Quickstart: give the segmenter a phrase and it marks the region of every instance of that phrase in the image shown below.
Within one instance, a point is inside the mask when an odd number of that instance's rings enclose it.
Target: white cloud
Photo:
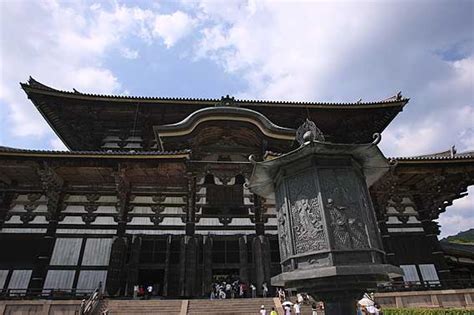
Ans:
[[[474,187],[470,187],[468,190],[468,196],[454,201],[453,206],[448,207],[445,213],[442,213],[438,221],[442,228],[441,238],[451,235],[455,235],[460,231],[464,231],[469,229],[474,228],[473,220],[474,204]]]
[[[177,11],[172,14],[166,15],[160,15],[156,16],[154,23],[153,34],[158,37],[162,38],[167,48],[171,47],[178,41],[189,34],[193,29],[197,22],[185,13],[181,11]]]
[[[131,49],[126,47],[125,47],[121,49],[121,54],[124,58],[129,59],[137,59],[139,55],[139,52],[136,50]]]
[[[89,92],[111,93],[119,91],[120,85],[113,73],[102,65],[102,59],[106,51],[116,45],[127,32],[139,32],[140,26],[131,21],[139,21],[140,11],[119,6],[114,7],[111,11],[101,10],[99,6],[94,6],[92,11],[85,14],[80,6],[74,7],[63,6],[56,2],[19,2],[1,3],[1,31],[2,35],[1,56],[4,61],[0,81],[1,90],[0,101],[9,107],[8,119],[13,126],[9,129],[13,136],[24,136],[43,137],[51,134],[49,127],[36,111],[32,110],[31,103],[27,101],[25,95],[18,87],[18,82],[25,82],[30,74],[46,83],[61,89],[70,89],[75,88]]]
[[[67,149],[67,148],[62,141],[58,138],[50,140],[50,145],[53,150],[62,151],[68,150]]]
[[[207,58],[222,66],[225,71],[242,76],[249,85],[236,96],[251,98],[287,100],[354,101],[360,98],[370,101],[384,98],[400,90],[412,100],[384,132],[381,146],[388,156],[401,156],[431,153],[447,150],[455,143],[459,151],[474,150],[474,50],[474,34],[473,3],[460,1],[455,5],[444,2],[309,2],[237,1],[232,4],[232,14],[224,14],[219,2],[204,0],[194,7],[205,28],[201,30],[202,39],[197,45],[196,58]],[[443,233],[474,225],[473,193],[470,189],[471,195],[463,200],[472,206],[461,214],[460,200],[442,215],[441,223],[447,225]]]

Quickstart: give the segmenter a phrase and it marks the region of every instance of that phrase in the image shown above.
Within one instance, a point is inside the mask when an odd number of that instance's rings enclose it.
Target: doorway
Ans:
[[[146,289],[150,284],[153,288],[153,292],[152,295],[157,296],[162,295],[162,293],[164,282],[164,269],[139,269],[138,278],[138,284]]]

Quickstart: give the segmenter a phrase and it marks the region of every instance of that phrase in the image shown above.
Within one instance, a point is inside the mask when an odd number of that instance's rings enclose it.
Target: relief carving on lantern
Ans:
[[[325,205],[334,241],[334,249],[343,250],[360,249],[369,248],[368,235],[367,217],[361,206],[369,206],[365,195],[361,190],[357,181],[354,173],[345,171],[329,170],[320,170],[323,190],[323,198],[325,198]]]
[[[295,253],[300,254],[310,251],[320,251],[328,248],[327,239],[322,222],[321,206],[318,200],[318,191],[314,181],[313,173],[309,172],[288,179],[289,198],[291,218],[293,222],[294,231]]]

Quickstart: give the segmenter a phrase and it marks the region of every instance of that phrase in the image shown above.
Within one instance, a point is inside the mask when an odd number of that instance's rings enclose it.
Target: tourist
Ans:
[[[252,298],[256,298],[256,288],[252,283],[250,286],[252,294]]]
[[[278,314],[273,306],[270,313],[270,315],[278,315]]]
[[[266,315],[266,312],[265,307],[266,306],[262,305],[261,304],[260,315]]]
[[[239,286],[239,296],[240,298],[244,298],[245,291],[244,288],[244,283],[240,283]]]
[[[295,310],[295,314],[297,315],[301,315],[301,305],[299,301],[296,301],[296,302],[293,306]]]
[[[285,292],[283,288],[279,288],[278,291],[278,295],[281,302],[284,302],[286,300],[286,296]]]
[[[269,290],[266,282],[263,282],[262,285],[262,291],[263,297],[267,297],[267,295]]]
[[[285,315],[291,315],[291,306],[288,304],[287,303],[284,307]]]
[[[148,285],[147,288],[147,293],[146,291],[147,296],[147,300],[148,298],[149,300],[151,295],[152,297],[153,287],[152,285]]]
[[[225,291],[227,298],[230,298],[231,296],[232,287],[230,283],[225,283]]]
[[[145,291],[143,286],[140,285],[138,289],[138,296],[142,298],[143,299],[145,295]]]
[[[302,294],[301,293],[297,293],[297,300],[301,305],[304,301],[304,299]]]
[[[134,285],[133,290],[133,298],[134,300],[137,299],[138,295],[139,287],[138,285]]]
[[[219,294],[219,299],[226,299],[226,294],[223,289],[224,288],[220,287]]]
[[[311,307],[312,313],[312,315],[317,315],[317,306],[314,302]]]

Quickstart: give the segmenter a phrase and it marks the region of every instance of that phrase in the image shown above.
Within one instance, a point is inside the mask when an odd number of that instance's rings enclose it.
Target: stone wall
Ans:
[[[454,307],[459,308],[474,308],[474,289],[460,289],[454,290],[444,290],[422,291],[399,292],[379,293],[375,294],[375,301],[384,307],[410,308],[419,307],[431,307],[438,308],[436,307],[450,308]]]

